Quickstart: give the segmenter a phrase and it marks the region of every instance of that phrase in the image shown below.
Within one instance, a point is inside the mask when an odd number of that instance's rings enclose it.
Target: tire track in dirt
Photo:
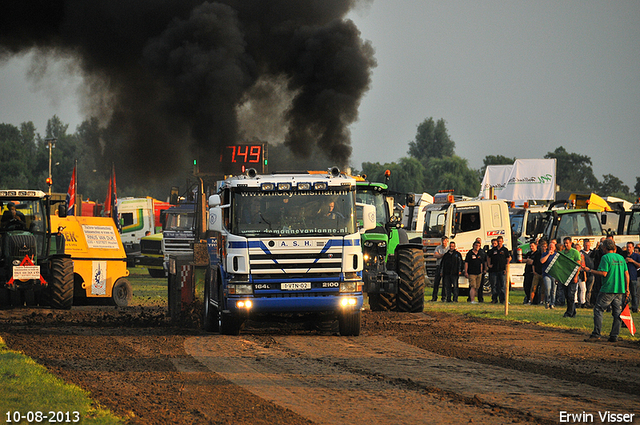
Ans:
[[[513,371],[440,356],[403,343],[394,338],[382,337],[339,338],[333,337],[281,336],[267,337],[247,335],[238,337],[211,336],[187,338],[185,342],[185,351],[211,370],[261,397],[291,410],[317,423],[328,424],[347,422],[357,424],[456,423],[466,422],[494,424],[516,421],[520,423],[557,423],[559,410],[567,410],[568,393],[549,394],[546,390],[549,378],[532,376],[528,383],[512,378]],[[588,401],[579,397],[572,402],[580,405],[580,412]],[[556,386],[565,388],[567,384],[558,382]]]

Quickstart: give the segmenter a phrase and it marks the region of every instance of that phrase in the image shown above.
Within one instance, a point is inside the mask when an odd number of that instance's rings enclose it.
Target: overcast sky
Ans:
[[[444,118],[459,155],[468,160],[471,167],[480,168],[485,155],[502,155],[521,158],[540,158],[559,147],[591,157],[597,179],[608,173],[620,177],[632,190],[640,170],[640,1],[430,1],[374,0],[370,6],[353,11],[349,16],[375,48],[378,65],[374,70],[371,90],[362,101],[359,121],[352,126],[353,164],[360,169],[362,162],[392,162],[407,154],[408,142],[414,139],[417,125],[427,117]],[[48,77],[38,82],[29,77],[30,58],[24,56],[0,63],[0,122],[17,124],[31,120],[43,135],[47,119],[56,114],[74,130],[83,118],[77,95],[83,81],[69,73],[65,64],[51,62]]]

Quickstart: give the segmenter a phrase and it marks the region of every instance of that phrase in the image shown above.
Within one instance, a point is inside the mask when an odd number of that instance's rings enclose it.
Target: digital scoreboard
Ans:
[[[252,167],[260,174],[265,174],[267,171],[267,143],[256,143],[254,144],[247,144],[229,145],[224,147],[220,157],[220,163],[225,173],[232,174],[242,174]]]

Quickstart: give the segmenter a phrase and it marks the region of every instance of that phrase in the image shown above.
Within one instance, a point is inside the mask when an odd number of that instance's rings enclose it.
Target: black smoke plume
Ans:
[[[355,121],[360,100],[369,87],[372,68],[376,66],[371,45],[361,39],[358,29],[345,16],[356,4],[357,0],[223,0],[216,2],[185,0],[27,0],[4,2],[0,14],[0,60],[34,49],[47,57],[59,55],[76,58],[84,78],[87,110],[85,116],[97,116],[106,129],[104,156],[134,175],[157,176],[168,174],[197,156],[203,169],[216,172],[216,161],[223,146],[242,142],[260,133],[253,133],[260,125],[273,126],[280,119],[283,141],[295,155],[305,158],[315,152],[322,152],[337,165],[347,165],[351,153],[349,125]]]

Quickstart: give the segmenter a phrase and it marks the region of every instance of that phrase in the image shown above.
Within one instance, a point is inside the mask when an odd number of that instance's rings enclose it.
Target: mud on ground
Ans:
[[[58,376],[89,391],[92,398],[133,424],[200,424],[406,423],[409,418],[425,423],[557,423],[560,407],[586,410],[608,409],[616,413],[640,413],[640,343],[586,343],[585,334],[525,324],[436,313],[405,314],[364,311],[361,337],[344,338],[292,325],[250,323],[239,337],[225,337],[199,331],[197,310],[176,325],[167,320],[163,307],[75,307],[69,311],[55,311],[44,308],[0,310],[0,335],[9,347],[27,354]],[[346,406],[342,417],[328,409],[312,409],[322,405],[321,394],[330,394],[329,405]],[[275,394],[294,394],[295,401]],[[234,365],[244,365],[239,374],[233,371]],[[222,358],[230,367],[218,368]],[[363,401],[351,403],[356,393]],[[419,412],[411,408],[411,403],[421,406]],[[556,401],[547,404],[549,393]],[[414,416],[402,416],[409,409]]]

